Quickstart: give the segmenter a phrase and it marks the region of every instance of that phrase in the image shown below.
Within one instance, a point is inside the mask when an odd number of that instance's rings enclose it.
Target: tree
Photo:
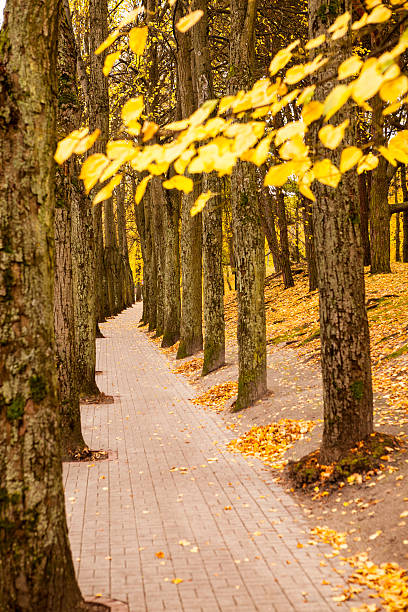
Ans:
[[[264,297],[265,259],[264,236],[261,230],[255,168],[246,162],[238,161],[232,172],[231,182],[232,221],[234,237],[238,307],[238,327],[237,331],[239,366],[238,393],[235,410],[246,408],[266,392],[266,331]],[[251,87],[254,79],[254,59],[253,55],[256,13],[256,0],[231,0],[230,61],[230,94],[235,95],[239,90]]]
[[[373,404],[368,323],[365,307],[365,294],[363,270],[363,260],[359,224],[357,179],[355,174],[350,174],[341,179],[335,191],[320,181],[314,188],[316,200],[313,206],[313,218],[320,303],[321,360],[323,380],[324,414],[324,428],[322,444],[320,451],[322,464],[338,460],[342,453],[367,437],[373,430]],[[324,100],[330,91],[339,65],[351,54],[350,33],[345,44],[345,38],[330,43],[330,51],[336,59],[334,66],[328,64],[319,73],[319,84],[316,89],[316,99]],[[327,15],[322,12],[320,2],[311,0],[309,4],[309,39],[315,39],[325,31]],[[339,167],[339,151],[324,149],[315,129],[313,145],[317,154],[328,159]],[[334,18],[351,9],[351,0],[344,0],[331,9],[330,17]],[[351,116],[350,107],[344,106],[335,115],[339,123]]]
[[[53,334],[53,237],[54,197],[55,103],[58,27],[60,3],[53,0],[13,1],[6,2],[1,38],[0,63],[0,235],[2,246],[0,252],[1,294],[0,391],[0,514],[0,608],[6,612],[20,610],[65,612],[82,609],[82,599],[75,577],[68,540],[62,482]],[[30,45],[21,44],[29,39]],[[44,23],[48,32],[44,36]]]
[[[225,364],[225,349],[224,296],[224,284],[222,264],[222,201],[220,195],[220,179],[214,174],[203,174],[202,181],[202,192],[214,194],[205,207],[202,214],[202,222],[203,242],[202,246],[203,268],[204,335],[204,357],[202,374],[203,376]],[[214,97],[213,80],[209,44],[208,0],[194,0],[192,9],[202,11],[203,15],[192,31],[192,40],[194,47],[194,74],[196,83],[197,103],[200,106]]]

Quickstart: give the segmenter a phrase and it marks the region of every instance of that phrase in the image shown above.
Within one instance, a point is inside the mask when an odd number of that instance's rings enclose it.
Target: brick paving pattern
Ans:
[[[101,390],[114,396],[114,405],[87,405],[82,408],[84,437],[92,449],[111,449],[111,459],[93,463],[67,463],[64,468],[68,522],[74,562],[83,594],[88,597],[109,597],[129,603],[130,612],[173,610],[189,612],[240,611],[284,612],[297,611],[322,612],[347,609],[359,602],[335,604],[331,598],[337,593],[322,581],[346,587],[341,572],[347,570],[337,560],[325,559],[323,555],[333,552],[325,545],[309,546],[308,526],[294,500],[272,481],[269,471],[257,460],[249,461],[225,450],[225,442],[234,437],[216,414],[193,405],[190,401],[194,391],[184,380],[171,372],[166,359],[138,327],[142,306],[137,305],[101,326],[105,338],[98,341],[98,384]],[[176,577],[184,581],[178,584],[172,582]]]

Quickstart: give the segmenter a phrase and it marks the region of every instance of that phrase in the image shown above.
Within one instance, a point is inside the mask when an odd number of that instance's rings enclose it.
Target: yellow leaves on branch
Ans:
[[[179,20],[176,25],[177,30],[182,33],[186,32],[197,23],[198,23],[204,14],[202,10],[197,10],[190,13]]]
[[[138,184],[135,195],[135,203],[138,205],[141,201],[146,191],[147,186],[149,182],[153,177],[150,175],[142,179],[142,181]]]
[[[343,139],[345,131],[348,126],[350,122],[347,118],[343,123],[336,127],[329,124],[321,128],[318,135],[323,145],[327,148],[333,150],[337,148]]]
[[[122,177],[121,173],[112,178],[110,182],[97,193],[93,201],[93,205],[96,205],[108,199],[112,196],[113,190],[120,184]]]
[[[79,178],[83,180],[86,193],[89,194],[90,190],[95,186],[98,181],[104,170],[109,164],[109,159],[103,154],[99,153],[92,155],[86,159],[82,166],[80,176]]]
[[[111,53],[106,56],[104,64],[103,71],[104,76],[108,76],[110,73],[115,63],[119,58],[121,54],[120,50],[117,52]]]
[[[186,194],[190,193],[193,189],[194,184],[191,178],[179,175],[175,175],[170,179],[163,183],[163,187],[166,189],[176,189],[182,191]]]
[[[89,131],[88,127],[83,129],[74,131],[58,143],[57,149],[54,158],[57,163],[61,165],[74,153],[79,155],[83,154],[92,147],[94,143],[100,135],[100,130],[98,129],[89,135]]]
[[[121,115],[127,131],[132,135],[136,136],[140,133],[141,127],[140,123],[138,121],[143,111],[144,107],[144,101],[143,96],[139,96],[136,98],[132,98],[127,101],[122,108]]]

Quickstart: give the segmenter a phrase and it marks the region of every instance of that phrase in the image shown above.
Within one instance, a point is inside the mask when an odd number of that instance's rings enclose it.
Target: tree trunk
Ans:
[[[1,33],[0,62],[0,242],[1,305],[0,312],[0,494],[0,609],[5,612],[14,612],[18,610],[68,612],[81,609],[82,599],[75,577],[68,540],[62,482],[53,326],[53,251],[54,197],[55,105],[58,25],[60,3],[53,0],[7,1]]]
[[[403,263],[408,263],[408,211],[403,211],[403,220],[402,224],[403,228],[403,236],[402,255],[402,259]],[[404,202],[408,201],[408,192],[406,172],[406,166],[401,164],[401,185],[403,197]]]
[[[180,196],[178,192],[174,191],[168,191],[165,195],[164,222],[165,226],[165,269],[164,292],[164,323],[162,347],[166,347],[173,346],[178,340],[180,336],[180,321],[181,307],[180,284],[180,261],[179,228],[180,204]]]
[[[143,264],[143,309],[141,321],[142,324],[147,324],[148,320],[149,304],[149,287],[150,283],[149,274],[148,255],[146,234],[147,234],[145,214],[145,208],[146,206],[145,197],[141,203],[134,205],[135,218],[139,236],[142,254]],[[132,180],[133,196],[136,194],[136,181]]]
[[[203,294],[204,316],[204,359],[202,371],[203,376],[221,367],[225,362],[224,286],[222,263],[222,201],[220,196],[215,196],[207,203],[202,214],[202,226],[203,242],[202,246],[203,264]],[[214,97],[212,72],[209,49],[208,0],[194,0],[192,9],[203,11],[204,15],[192,30],[192,39],[194,48],[195,66],[194,74],[196,82],[197,96],[197,105],[201,106],[204,102]],[[202,175],[202,192],[220,193],[220,179],[214,173]]]
[[[126,308],[132,305],[134,301],[134,282],[129,260],[129,254],[126,230],[125,190],[125,187],[120,186],[117,193],[117,208],[118,230],[118,236],[119,252],[121,260],[121,282],[122,286],[121,290],[122,298],[122,308]]]
[[[388,198],[388,194],[390,181],[387,175],[387,171],[389,164],[387,160],[382,156],[380,156],[378,166],[371,172],[370,223],[371,263],[370,273],[375,274],[391,273],[390,260],[390,219]],[[373,101],[373,123],[374,135],[377,145],[383,145],[385,141],[383,134],[383,118],[382,114],[383,104],[378,95]]]
[[[157,281],[156,318],[156,334],[158,337],[163,335],[164,331],[164,296],[165,274],[165,230],[163,218],[166,201],[161,179],[155,176],[151,182],[151,188],[153,201],[152,214],[153,223],[152,234],[153,246],[155,254]]]
[[[341,180],[336,190],[317,182],[313,183],[316,202],[313,206],[313,216],[320,301],[321,359],[323,381],[324,413],[324,428],[320,459],[323,464],[338,460],[340,455],[373,432],[373,403],[368,322],[365,307],[365,294],[363,270],[363,254],[359,221],[358,185],[355,173],[351,172]],[[319,73],[319,84],[316,90],[316,99],[324,100],[336,79],[338,65],[351,53],[351,37],[345,37],[330,43],[330,51],[337,61],[329,65]],[[309,5],[309,38],[314,38],[325,31],[327,15],[323,15],[320,0],[310,0]],[[327,150],[320,144],[316,128],[310,131],[314,138],[312,145],[319,157],[327,157],[339,167],[340,152]],[[343,0],[336,5],[336,14],[330,13],[330,21],[351,8],[351,0]],[[336,113],[336,124],[349,117],[353,118],[355,114],[346,106]],[[351,143],[350,130],[345,136],[344,147]]]
[[[148,294],[147,309],[147,319],[146,321],[149,325],[149,331],[155,330],[157,326],[157,272],[153,232],[153,208],[154,204],[151,183],[147,187],[146,193],[141,204],[144,204],[145,234],[145,267],[147,272],[146,277],[146,282],[144,286]]]
[[[96,56],[95,51],[108,36],[108,20],[107,0],[89,0],[89,41],[90,47],[89,64],[90,70],[89,79],[90,83],[89,94],[89,123],[90,130],[100,129],[101,133],[93,148],[93,153],[106,153],[106,145],[109,135],[109,108],[108,81],[102,71],[106,54],[106,51]],[[93,209],[95,242],[94,247],[96,260],[95,287],[97,314],[97,320],[102,321],[111,314],[108,296],[108,287],[104,264],[104,250],[102,216],[102,204],[98,204]],[[97,191],[96,187],[93,192]]]
[[[181,260],[182,282],[182,297],[180,335],[180,341],[177,358],[183,358],[191,355],[203,349],[202,322],[202,217],[201,213],[191,218],[190,211],[195,200],[201,191],[197,183],[190,194],[181,194]],[[177,43],[177,61],[178,89],[182,115],[184,118],[190,116],[194,110],[194,92],[193,87],[191,42],[189,33],[182,34],[176,33]],[[187,13],[187,4],[186,0],[180,0],[176,6],[176,20]]]
[[[280,243],[282,270],[284,284],[284,288],[286,289],[294,286],[294,282],[291,269],[287,221],[286,210],[283,190],[279,188],[276,191],[276,206],[278,221],[280,236]]]
[[[75,329],[75,317],[73,285],[71,241],[71,193],[76,190],[73,184],[77,179],[78,165],[74,157],[57,170],[57,205],[55,213],[55,273],[54,296],[54,326],[56,346],[56,362],[58,381],[58,396],[61,413],[61,436],[63,455],[67,457],[84,448],[85,444],[82,436],[79,397],[79,386]],[[58,139],[65,138],[79,123],[80,117],[76,78],[76,52],[74,36],[67,15],[62,11],[58,42],[58,98],[57,133]]]
[[[360,222],[361,238],[364,256],[363,255],[364,266],[369,266],[371,263],[371,252],[369,232],[369,203],[367,179],[367,175],[363,173],[358,176],[359,195],[360,211]]]
[[[312,207],[305,199],[303,209],[303,221],[305,240],[305,249],[308,271],[309,291],[315,291],[318,287],[317,267],[316,258],[315,243]]]
[[[266,364],[266,332],[264,294],[265,264],[265,239],[261,230],[255,168],[247,163],[239,161],[232,172],[231,185],[232,223],[233,227],[236,271],[238,310],[238,327],[237,331],[239,364],[238,397],[234,409],[239,410],[249,406],[266,392],[267,387]],[[254,46],[256,11],[256,1],[248,0],[231,0],[230,75],[229,89],[231,94],[236,94],[239,90],[251,87],[253,80]]]
[[[272,257],[275,271],[277,273],[282,270],[281,255],[278,239],[275,226],[275,221],[273,207],[273,200],[269,188],[261,187],[259,198],[260,204],[260,212],[261,222]],[[265,176],[266,171],[262,172],[262,182]]]

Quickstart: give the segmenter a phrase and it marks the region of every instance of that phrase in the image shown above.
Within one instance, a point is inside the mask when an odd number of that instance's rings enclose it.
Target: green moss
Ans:
[[[6,415],[9,421],[13,421],[19,419],[23,416],[25,403],[23,398],[21,395],[17,395],[11,403],[7,407]]]
[[[361,381],[356,381],[352,383],[351,387],[351,391],[353,396],[355,400],[360,400],[363,398],[364,392],[364,383]]]
[[[398,357],[402,356],[404,354],[408,353],[408,344],[405,344],[395,351],[390,354],[386,356],[387,361],[388,360]]]
[[[47,388],[46,383],[42,377],[37,375],[33,375],[29,380],[29,384],[32,398],[35,403],[40,403],[46,396],[47,392]]]
[[[320,337],[320,328],[318,328],[311,334],[301,342],[301,346],[303,346],[308,343]]]
[[[185,341],[181,340],[179,345],[176,357],[176,359],[182,359],[188,356],[187,353]]]

